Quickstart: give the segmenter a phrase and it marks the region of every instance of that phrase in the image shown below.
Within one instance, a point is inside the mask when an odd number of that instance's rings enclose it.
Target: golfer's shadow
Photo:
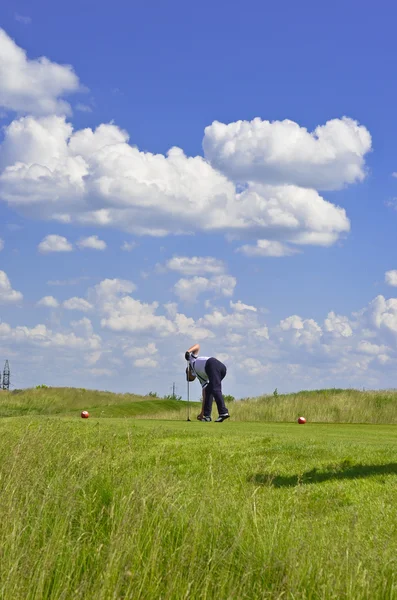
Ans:
[[[332,480],[356,479],[380,475],[397,474],[397,463],[393,463],[373,465],[365,465],[361,464],[353,465],[348,461],[344,461],[338,465],[333,465],[327,469],[313,469],[302,474],[289,476],[278,475],[269,473],[257,473],[249,477],[249,481],[254,484],[275,487],[279,488],[284,487],[293,487],[302,484],[312,484]]]

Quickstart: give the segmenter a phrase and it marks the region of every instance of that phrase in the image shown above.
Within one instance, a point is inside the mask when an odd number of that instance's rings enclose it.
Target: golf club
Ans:
[[[189,362],[187,362],[187,421],[191,421],[190,416],[190,400],[189,375]]]

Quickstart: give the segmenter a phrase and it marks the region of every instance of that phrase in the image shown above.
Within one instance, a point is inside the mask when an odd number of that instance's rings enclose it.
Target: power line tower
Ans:
[[[9,390],[10,382],[10,371],[9,364],[8,360],[6,360],[3,372],[3,390]]]

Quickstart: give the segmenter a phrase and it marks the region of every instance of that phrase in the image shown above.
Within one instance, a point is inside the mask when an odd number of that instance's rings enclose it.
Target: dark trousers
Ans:
[[[209,380],[208,384],[205,388],[204,416],[211,416],[213,399],[215,399],[219,415],[227,414],[228,411],[225,405],[224,398],[222,392],[222,387],[221,383],[226,375],[227,370],[225,365],[216,358],[211,357],[206,361],[205,370]]]

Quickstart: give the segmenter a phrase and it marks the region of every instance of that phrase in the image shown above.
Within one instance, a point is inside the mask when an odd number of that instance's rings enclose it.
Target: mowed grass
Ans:
[[[96,418],[30,416],[0,419],[0,596],[1,600],[60,599],[108,600],[113,599],[203,599],[232,600],[264,598],[313,599],[397,599],[397,427],[390,425],[357,425],[225,422],[221,424],[179,421]]]

